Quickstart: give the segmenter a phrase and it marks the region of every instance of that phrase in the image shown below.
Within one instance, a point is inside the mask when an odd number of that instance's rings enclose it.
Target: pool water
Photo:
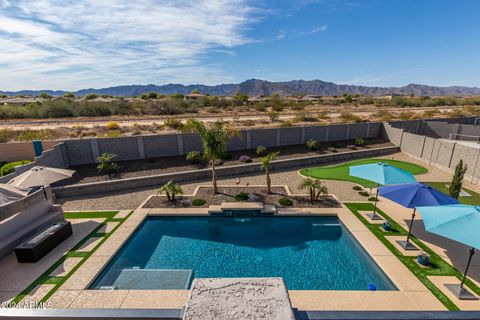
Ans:
[[[288,289],[293,290],[366,290],[373,284],[377,290],[397,290],[392,283],[339,221],[337,217],[260,217],[242,218],[241,217],[148,217],[93,283],[91,289],[188,289],[193,278],[244,277],[283,277]]]

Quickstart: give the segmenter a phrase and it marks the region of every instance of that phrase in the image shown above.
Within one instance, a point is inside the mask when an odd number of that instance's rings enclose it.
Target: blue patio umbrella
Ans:
[[[417,207],[423,219],[426,231],[445,237],[464,244],[470,247],[470,253],[467,265],[460,285],[452,284],[448,284],[445,286],[461,299],[478,299],[465,288],[464,284],[472,258],[476,250],[480,249],[480,238],[479,234],[480,226],[480,206],[475,206],[456,204],[458,205],[434,206]]]
[[[379,195],[395,202],[405,207],[414,209],[410,223],[408,233],[406,240],[398,241],[398,242],[405,250],[418,250],[415,246],[409,242],[412,228],[416,212],[416,207],[423,206],[434,206],[460,204],[457,200],[429,186],[418,182],[412,183],[388,186],[383,186],[379,188]]]
[[[367,164],[355,166],[351,166],[349,169],[349,175],[360,178],[377,183],[378,186],[383,185],[392,185],[399,184],[412,183],[417,182],[412,173],[406,171],[383,162],[379,162],[377,163]],[[376,212],[378,193],[378,187],[375,199],[374,210],[370,217],[374,220],[381,220],[382,218],[377,215]]]

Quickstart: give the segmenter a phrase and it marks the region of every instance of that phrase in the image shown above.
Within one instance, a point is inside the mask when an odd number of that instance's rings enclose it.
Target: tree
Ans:
[[[272,193],[271,190],[271,179],[269,173],[271,162],[278,156],[279,152],[270,152],[269,154],[265,156],[260,158],[261,164],[261,169],[265,171],[267,184],[267,191],[270,195]]]
[[[200,94],[200,91],[197,89],[195,89],[190,92],[193,94]]]
[[[150,92],[147,94],[147,98],[150,99],[156,99],[158,98],[158,94],[155,92]]]
[[[89,95],[88,93],[85,97],[85,100],[92,100],[98,98],[98,95],[94,93],[90,93]]]
[[[234,96],[234,100],[236,105],[243,105],[247,103],[249,98],[245,93],[239,93]]]
[[[75,98],[75,96],[72,92],[68,92],[64,94],[64,97],[67,98]]]
[[[39,97],[43,99],[48,100],[52,99],[52,96],[46,93],[40,93]]]
[[[458,199],[458,198],[460,194],[463,182],[464,174],[465,174],[467,170],[467,166],[463,164],[463,160],[461,158],[460,160],[457,165],[456,164],[455,170],[449,189],[449,193],[453,198]]]
[[[226,148],[226,143],[233,134],[225,126],[223,122],[216,122],[208,126],[207,127],[204,123],[194,119],[189,119],[186,124],[199,134],[202,141],[203,152],[204,158],[210,162],[212,170],[212,181],[214,193],[218,193],[216,170],[216,161],[220,159],[224,156]]]
[[[307,178],[302,181],[298,187],[302,190],[307,189],[309,190],[310,197],[310,201],[312,202],[318,200],[321,194],[327,194],[328,190],[326,186],[323,186],[321,181],[316,179],[315,180],[308,178]]]
[[[174,183],[172,179],[165,184],[159,189],[158,194],[165,193],[167,197],[168,201],[173,202],[175,201],[175,196],[183,193],[183,191],[181,187],[178,183]]]

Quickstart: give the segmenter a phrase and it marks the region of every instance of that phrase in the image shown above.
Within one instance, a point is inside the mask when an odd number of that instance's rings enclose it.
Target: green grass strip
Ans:
[[[45,302],[70,278],[88,259],[128,218],[133,212],[131,212],[124,218],[120,220],[118,225],[109,233],[97,233],[118,211],[107,212],[109,218],[108,216],[105,221],[101,223],[85,237],[81,240],[68,252],[58,260],[31,284],[16,297],[13,302],[17,303],[27,296],[36,286],[43,284],[54,284],[55,286],[44,296],[40,302]],[[65,260],[71,257],[79,257],[83,258],[66,276],[62,277],[49,276],[58,266],[62,265]],[[82,252],[76,251],[86,242],[93,237],[99,237],[99,235],[104,238],[89,252]],[[70,219],[91,218],[99,218],[100,214],[105,214],[106,212],[87,212],[83,213],[69,213],[75,215],[75,217]],[[82,218],[77,216],[82,214],[86,214]],[[67,219],[67,212],[65,216]]]
[[[103,212],[65,212],[64,215],[65,219],[91,219],[96,218],[111,219],[119,212],[117,211],[105,211]]]
[[[347,162],[336,165],[330,166],[316,167],[301,169],[300,174],[317,179],[330,180],[350,181],[369,188],[378,186],[377,184],[370,181],[359,178],[353,177],[349,175],[349,167],[352,166],[381,162],[388,163],[388,164],[410,172],[415,175],[424,174],[429,170],[422,166],[413,163],[396,160],[386,159],[362,159]]]
[[[461,188],[466,192],[470,194],[470,196],[460,196],[458,200],[459,200],[460,203],[468,205],[480,205],[480,194],[476,192],[466,188]],[[448,195],[449,195],[449,191],[446,185],[451,183],[449,182],[425,182],[425,184],[429,185],[434,188]]]
[[[427,276],[454,276],[461,280],[462,274],[412,234],[411,241],[415,243],[419,248],[430,255],[432,268],[423,268],[418,265],[416,261],[417,257],[411,257],[405,256],[391,243],[386,238],[386,236],[397,235],[407,235],[407,231],[381,210],[377,208],[377,213],[383,216],[391,224],[393,231],[387,232],[382,231],[380,225],[369,223],[358,211],[373,211],[374,207],[371,203],[346,203],[347,208],[392,252],[450,311],[460,310],[444,293],[427,278]],[[465,283],[475,293],[480,294],[480,288],[475,285],[468,277]]]

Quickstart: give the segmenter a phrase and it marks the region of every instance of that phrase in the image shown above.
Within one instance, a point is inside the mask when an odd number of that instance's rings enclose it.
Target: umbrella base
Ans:
[[[417,247],[410,242],[408,242],[405,240],[397,240],[399,241],[395,241],[405,250],[420,250]]]
[[[461,288],[459,284],[445,284],[445,287],[455,295],[458,299],[463,300],[478,300],[478,297],[477,297],[471,293],[466,289],[465,288]]]
[[[383,218],[374,212],[366,214],[371,220],[384,220]]]

